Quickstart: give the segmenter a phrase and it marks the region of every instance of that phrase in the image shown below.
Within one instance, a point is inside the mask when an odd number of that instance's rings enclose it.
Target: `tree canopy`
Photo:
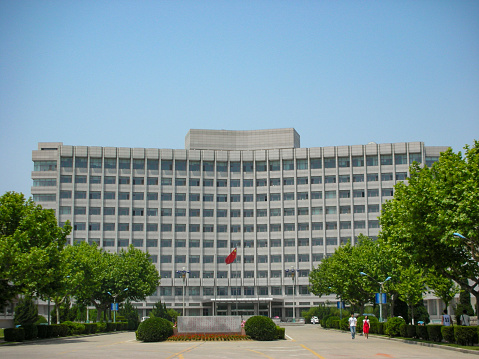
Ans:
[[[422,168],[417,164],[411,166],[408,184],[398,183],[395,187],[395,194],[393,199],[384,204],[380,220],[382,230],[379,235],[382,240],[397,251],[405,253],[419,267],[429,269],[460,284],[462,288],[472,294],[479,302],[479,142],[475,140],[474,147],[465,146],[465,156],[449,149],[440,156],[438,161],[430,168],[426,166]],[[453,235],[459,232],[463,238]]]
[[[6,192],[0,199],[0,308],[19,294],[23,294],[30,297],[37,296],[44,298],[48,296],[55,285],[60,266],[60,258],[61,252],[66,242],[66,238],[72,229],[68,222],[63,228],[59,227],[53,210],[47,210],[36,204],[30,199],[26,199],[22,193]]]

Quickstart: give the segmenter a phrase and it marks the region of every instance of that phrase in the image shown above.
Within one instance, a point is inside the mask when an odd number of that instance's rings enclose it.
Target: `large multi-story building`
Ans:
[[[185,149],[152,149],[72,146],[59,143],[39,143],[38,150],[33,151],[33,199],[44,207],[54,209],[60,225],[68,220],[74,225],[68,243],[86,241],[110,251],[117,251],[131,245],[149,252],[161,276],[161,287],[141,305],[144,316],[158,299],[181,312],[184,307],[187,315],[261,314],[285,318],[298,317],[303,309],[319,304],[319,299],[308,292],[308,275],[312,269],[344,243],[355,242],[359,233],[375,238],[379,230],[378,216],[383,202],[392,198],[394,184],[407,178],[410,163],[415,162],[431,165],[447,147],[430,147],[421,142],[306,148],[300,148],[300,137],[293,128],[251,131],[190,130],[185,139]],[[224,258],[237,247],[237,258],[233,264],[227,265]],[[188,271],[185,279],[180,271]]]

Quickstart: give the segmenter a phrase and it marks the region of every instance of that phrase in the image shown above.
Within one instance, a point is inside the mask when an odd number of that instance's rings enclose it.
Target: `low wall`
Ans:
[[[236,333],[240,334],[242,331],[241,323],[242,319],[241,316],[179,316],[177,319],[178,334],[187,333]]]

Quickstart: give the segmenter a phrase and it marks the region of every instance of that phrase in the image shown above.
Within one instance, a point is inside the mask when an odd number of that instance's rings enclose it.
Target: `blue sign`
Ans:
[[[338,310],[340,308],[345,309],[345,302],[343,301],[337,301],[337,306]]]
[[[380,301],[380,293],[376,293],[375,296],[375,303],[379,304],[383,304],[387,302],[386,293],[381,293],[382,295],[382,301]]]
[[[114,311],[118,311],[119,305],[119,303],[111,303],[111,310]]]

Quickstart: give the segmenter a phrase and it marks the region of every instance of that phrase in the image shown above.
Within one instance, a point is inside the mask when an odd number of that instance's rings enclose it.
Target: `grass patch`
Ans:
[[[0,328],[0,339],[4,339],[4,329],[2,328]]]

